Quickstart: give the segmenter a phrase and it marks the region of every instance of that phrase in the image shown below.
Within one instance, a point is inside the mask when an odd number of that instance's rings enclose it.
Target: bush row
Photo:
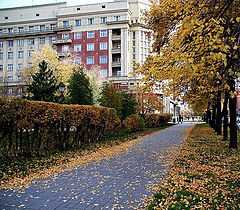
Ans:
[[[31,156],[35,154],[39,155],[47,153],[50,151],[58,150],[60,148],[75,148],[81,145],[85,141],[91,142],[89,141],[97,140],[106,133],[114,130],[120,125],[120,121],[117,116],[115,109],[100,107],[77,105],[64,105],[46,102],[30,101],[17,98],[0,98],[0,133],[1,141],[0,141],[2,156],[17,156],[22,155],[27,156]]]
[[[125,120],[123,121],[123,125],[125,126],[128,131],[135,131],[142,130],[143,127],[151,128],[158,127],[170,121],[172,116],[171,114],[163,114],[153,113],[149,113],[145,115],[142,117],[139,115],[135,114],[130,116]]]

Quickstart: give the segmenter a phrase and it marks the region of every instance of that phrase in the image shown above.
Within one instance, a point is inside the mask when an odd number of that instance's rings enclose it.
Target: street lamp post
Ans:
[[[64,99],[64,95],[63,95],[66,87],[64,83],[62,81],[59,85],[59,90],[61,93],[61,103]]]

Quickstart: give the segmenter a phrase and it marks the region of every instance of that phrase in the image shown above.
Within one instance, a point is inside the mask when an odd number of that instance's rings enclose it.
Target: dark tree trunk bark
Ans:
[[[224,120],[223,121],[223,140],[226,141],[228,140],[228,105],[229,95],[227,91],[226,91],[224,100],[223,111],[222,110]]]
[[[229,101],[230,119],[230,139],[229,148],[237,148],[237,135],[236,118],[236,106],[237,100],[236,95],[229,97]],[[230,90],[232,93],[235,92],[235,82],[233,78],[229,83],[230,85]]]
[[[222,120],[221,105],[221,91],[218,91],[217,95],[216,106],[217,110],[215,111],[217,111],[216,122],[216,129],[217,135],[222,135]]]

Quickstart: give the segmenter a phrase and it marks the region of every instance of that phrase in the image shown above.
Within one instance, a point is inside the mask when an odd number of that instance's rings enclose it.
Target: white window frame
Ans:
[[[7,55],[7,59],[13,59],[13,52],[8,52]]]
[[[24,39],[18,39],[17,41],[17,45],[20,46],[24,46]]]
[[[28,29],[29,32],[34,32],[34,26],[29,26]]]
[[[62,52],[69,52],[69,45],[62,45]]]
[[[0,47],[3,47],[3,41],[0,41]]]
[[[29,45],[34,45],[35,41],[34,38],[29,38],[28,41]]]
[[[94,51],[94,43],[87,43],[87,51]]]
[[[39,44],[45,44],[46,40],[45,37],[40,37],[39,40]]]
[[[106,42],[100,42],[100,47],[99,45],[100,50],[107,50],[108,46],[108,43]]]
[[[24,56],[24,51],[18,51],[18,58],[23,58]]]
[[[7,71],[13,71],[13,64],[7,64]]]
[[[63,33],[62,35],[62,39],[69,39],[69,33]]]
[[[94,56],[89,56],[91,57],[87,57],[86,62],[86,64],[91,65],[95,64],[94,63]],[[90,58],[92,62],[89,63],[90,59],[89,61]]]
[[[121,16],[114,16],[114,21],[120,21],[121,20]]]
[[[94,18],[88,18],[88,25],[93,25],[94,23]]]
[[[107,37],[108,35],[108,31],[106,30],[100,30],[100,37]]]
[[[69,27],[69,21],[63,21],[63,27]]]
[[[79,20],[75,20],[75,26],[81,26],[81,19],[77,19]]]
[[[87,38],[94,38],[95,36],[95,32],[93,31],[88,31],[87,34]]]
[[[75,64],[81,64],[82,63],[82,59],[83,58],[79,57],[75,59]]]
[[[79,52],[83,49],[82,48],[81,44],[76,44],[78,45],[74,45],[74,52]]]
[[[100,19],[100,23],[106,23],[107,21],[107,17],[101,17]]]
[[[18,64],[18,71],[22,71],[23,69],[23,64],[21,63],[22,64]]]
[[[107,56],[100,56],[99,59],[99,64],[107,64]]]
[[[28,57],[32,57],[34,50],[29,50],[28,53]]]
[[[13,46],[13,40],[9,40],[8,42],[8,46]]]
[[[13,82],[13,76],[8,76],[7,79],[8,82]]]
[[[74,39],[82,39],[82,32],[75,32],[74,35]]]

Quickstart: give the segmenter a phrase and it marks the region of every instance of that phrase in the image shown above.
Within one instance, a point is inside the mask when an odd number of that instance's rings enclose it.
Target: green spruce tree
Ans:
[[[32,77],[32,82],[28,87],[27,91],[29,94],[29,99],[32,100],[44,101],[53,102],[55,101],[55,94],[58,88],[57,84],[57,80],[55,76],[54,75],[52,70],[48,68],[48,65],[44,59],[40,64],[39,62],[39,71],[33,74]]]
[[[89,79],[85,73],[84,73],[81,68],[80,70],[74,70],[74,71],[69,80],[69,84],[68,88],[69,94],[69,101],[71,104],[88,105],[93,105],[93,98],[92,89],[90,88],[90,84]]]

